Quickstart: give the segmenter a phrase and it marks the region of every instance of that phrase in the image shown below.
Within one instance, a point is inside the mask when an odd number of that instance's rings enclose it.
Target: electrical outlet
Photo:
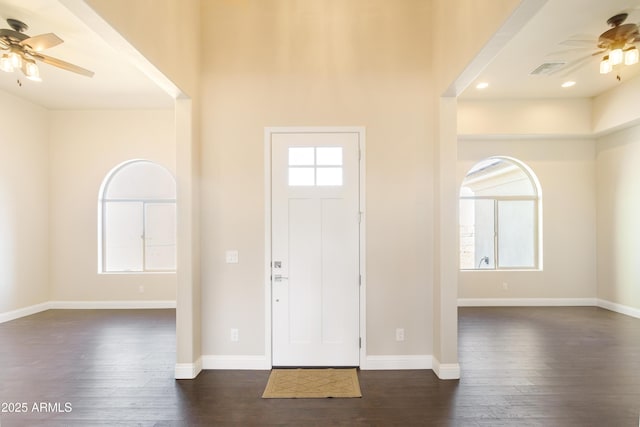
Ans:
[[[405,337],[405,333],[404,328],[397,328],[396,331],[395,336],[396,334],[396,341],[404,341]]]
[[[509,290],[509,286],[507,282],[503,282],[503,284],[502,285],[504,290],[507,291]]]
[[[138,289],[139,293],[144,293],[144,285],[140,285]]]
[[[232,342],[238,342],[239,340],[239,330],[236,328],[232,328],[230,332],[230,338]]]

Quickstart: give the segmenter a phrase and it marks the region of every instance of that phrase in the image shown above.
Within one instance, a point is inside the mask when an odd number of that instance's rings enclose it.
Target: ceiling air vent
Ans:
[[[548,75],[554,72],[564,66],[567,63],[563,61],[555,61],[553,62],[547,62],[542,64],[532,71],[531,71],[530,75]]]

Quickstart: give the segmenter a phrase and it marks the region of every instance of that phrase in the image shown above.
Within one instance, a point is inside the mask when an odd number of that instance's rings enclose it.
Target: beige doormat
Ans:
[[[347,398],[362,397],[356,369],[273,369],[264,392],[261,398]]]

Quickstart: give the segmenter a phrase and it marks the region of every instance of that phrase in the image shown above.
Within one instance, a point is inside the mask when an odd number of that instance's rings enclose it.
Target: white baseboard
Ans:
[[[257,356],[247,355],[206,355],[202,357],[202,368],[206,370],[270,370],[272,366],[266,356],[262,355]]]
[[[0,313],[0,323],[8,322],[9,321],[35,314],[40,312],[45,311],[50,309],[50,302],[45,302],[38,304],[34,305],[11,311],[3,313]]]
[[[432,356],[428,355],[383,355],[381,356],[367,356],[364,362],[361,362],[360,368],[364,370],[398,370],[421,369],[432,369]],[[204,355],[202,358],[202,369],[207,370],[270,370],[272,367],[267,357],[263,356],[233,355]]]
[[[44,311],[52,309],[167,309],[176,308],[176,300],[159,300],[147,301],[123,300],[121,301],[49,301],[0,314],[0,323],[6,322],[38,313]]]
[[[198,358],[195,363],[176,363],[175,366],[174,375],[175,379],[195,379],[202,370],[202,358]]]
[[[605,300],[601,299],[597,299],[597,306],[605,309],[636,318],[640,318],[640,309],[620,304]]]
[[[458,307],[480,307],[503,306],[597,306],[597,298],[458,298]]]
[[[460,371],[460,365],[457,363],[444,364],[440,363],[437,358],[433,357],[433,370],[436,375],[442,380],[451,380],[460,379],[461,372]]]
[[[399,370],[422,369],[432,369],[432,355],[368,355],[361,363],[360,368],[364,370]]]
[[[50,301],[50,309],[165,309],[176,308],[176,300],[152,300],[148,301],[140,300],[115,300],[113,301]]]

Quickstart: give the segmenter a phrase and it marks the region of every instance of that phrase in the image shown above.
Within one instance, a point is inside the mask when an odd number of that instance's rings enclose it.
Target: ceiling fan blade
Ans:
[[[561,77],[566,77],[573,72],[587,64],[591,60],[593,59],[596,54],[591,54],[584,56],[568,63],[565,67],[560,68],[557,72],[562,72]]]
[[[94,72],[81,67],[59,59],[55,58],[39,53],[32,52],[32,55],[35,59],[43,62],[47,64],[55,66],[59,68],[79,74],[89,77],[93,77]]]
[[[586,49],[592,49],[592,46],[588,48],[586,47],[575,48],[571,48],[552,52],[546,55],[545,58],[550,59],[558,59],[558,58],[562,59],[570,56],[574,57],[578,54],[584,54]]]
[[[34,51],[38,52],[58,45],[64,42],[63,40],[53,33],[47,33],[27,38],[19,43],[21,45],[30,47]]]
[[[591,48],[597,45],[597,40],[581,39],[569,39],[561,42],[559,44],[567,46],[582,47],[589,47]]]

